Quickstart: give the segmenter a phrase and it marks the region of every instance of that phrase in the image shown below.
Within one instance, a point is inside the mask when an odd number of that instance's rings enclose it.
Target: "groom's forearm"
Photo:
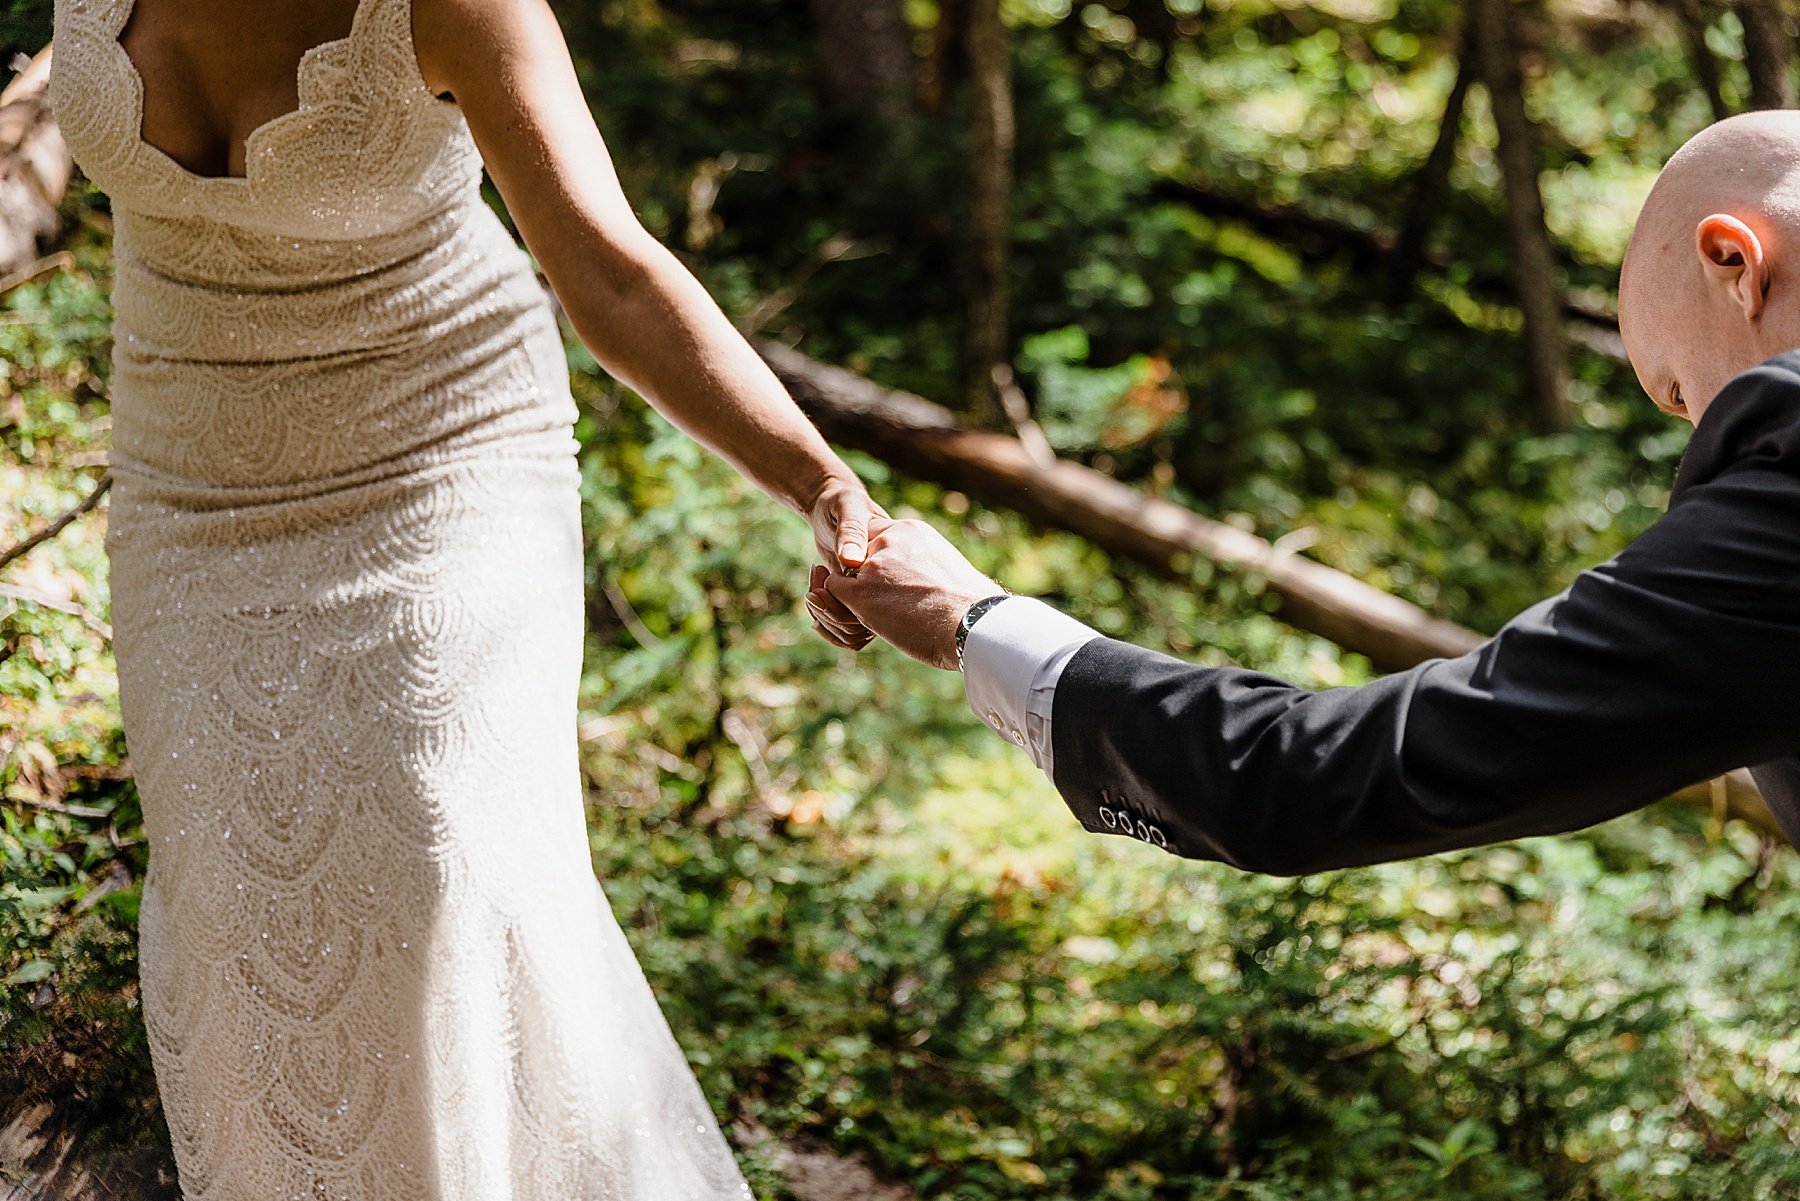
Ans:
[[[1784,360],[1741,375],[1714,400],[1683,460],[1667,515],[1612,560],[1581,573],[1565,593],[1526,610],[1479,648],[1362,685],[1314,692],[1254,671],[1204,668],[1107,638],[1087,638],[1051,670],[1054,636],[1042,645],[1038,666],[1008,664],[1002,624],[969,695],[1009,698],[1020,715],[1049,700],[1047,757],[1058,792],[1087,829],[1135,836],[1181,855],[1282,875],[1379,862],[1591,825],[1747,764],[1789,798],[1800,796],[1800,709],[1792,698],[1800,660],[1800,431],[1793,367]],[[1790,802],[1776,813],[1791,836],[1800,841],[1800,806]],[[969,636],[975,647],[989,615]]]
[[[972,710],[998,734],[1024,749],[1052,781],[1075,816],[1089,831],[1129,836],[1184,857],[1219,860],[1245,869],[1275,872],[1315,870],[1317,852],[1294,852],[1306,841],[1288,825],[1309,806],[1345,811],[1325,794],[1350,783],[1347,761],[1327,790],[1303,778],[1317,755],[1306,755],[1297,740],[1263,736],[1316,694],[1262,673],[1204,668],[1109,638],[1040,601],[1015,596],[992,608],[970,629],[964,659],[965,691]],[[1338,706],[1322,722],[1359,733],[1368,746],[1345,757],[1377,761],[1382,737],[1375,725]],[[1375,691],[1342,690],[1337,699],[1380,717],[1381,702]],[[1366,821],[1356,839],[1372,842]],[[1261,741],[1266,746],[1261,757],[1247,751]]]
[[[1792,751],[1797,723],[1788,699],[1796,645],[1767,635],[1733,659],[1728,642],[1694,634],[1688,647],[1656,636],[1642,611],[1595,619],[1595,587],[1532,608],[1483,648],[1362,685],[1314,692],[1254,671],[1204,668],[1111,639],[1089,641],[1060,672],[1053,712],[1055,784],[1070,809],[1089,831],[1129,834],[1180,855],[1276,875],[1293,875],[1383,862],[1592,826],[1744,763],[1763,763]]]
[[[1650,638],[1651,601],[1615,599],[1594,574],[1569,596],[1534,605],[1484,648],[1357,687],[1311,691],[1257,671],[1202,667],[1106,637],[1038,602],[1016,597],[990,610],[970,631],[964,665],[969,703],[988,725],[1032,754],[1085,829],[1134,837],[1183,857],[1221,861],[1245,869],[1284,876],[1380,862],[1593,825],[1732,766],[1763,761],[1788,743],[1797,725],[1783,699],[1793,657],[1756,628],[1751,663],[1733,672],[1717,648],[1696,637],[1689,648]]]

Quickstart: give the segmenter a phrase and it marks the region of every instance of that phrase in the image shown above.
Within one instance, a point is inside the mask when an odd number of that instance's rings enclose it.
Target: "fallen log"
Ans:
[[[913,394],[894,391],[847,370],[819,362],[785,345],[764,341],[757,348],[800,405],[830,439],[874,455],[921,478],[965,492],[984,503],[1009,508],[1045,525],[1077,533],[1100,547],[1169,578],[1187,579],[1196,560],[1205,560],[1258,578],[1279,603],[1277,617],[1362,655],[1383,671],[1403,670],[1429,659],[1458,656],[1486,641],[1482,634],[1436,617],[1409,603],[1265,539],[1144,493],[1091,468],[1063,458],[1042,466],[1017,438],[962,428],[948,410]],[[1686,803],[1747,822],[1768,836],[1785,837],[1747,772],[1738,771],[1676,794]]]
[[[1022,442],[1010,436],[962,429],[948,411],[915,396],[895,393],[849,371],[819,363],[785,346],[766,344],[759,348],[800,404],[828,436],[869,451],[916,474],[1078,534],[1108,550],[1178,579],[1186,576],[1196,558],[1256,574],[1280,601],[1283,620],[1362,654],[1384,670],[1398,670],[1429,658],[1460,654],[1484,641],[1479,634],[1434,617],[1405,601],[1239,529],[1154,498],[1086,466],[1062,458],[1040,466]]]

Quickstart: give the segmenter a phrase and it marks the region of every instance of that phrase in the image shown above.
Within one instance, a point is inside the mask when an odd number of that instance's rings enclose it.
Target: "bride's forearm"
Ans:
[[[691,274],[642,227],[621,188],[609,153],[591,115],[555,16],[545,4],[463,0],[419,0],[415,30],[420,71],[434,91],[454,95],[489,173],[580,337],[600,363],[683,429],[785,504],[806,514],[819,494],[844,491],[854,478]]]
[[[551,279],[576,332],[608,373],[636,391],[677,426],[716,453],[769,494],[797,512],[807,513],[818,494],[835,481],[854,482],[856,478],[796,405],[784,387],[691,273],[646,233],[624,248],[614,244],[601,253],[608,261],[566,283]]]
[[[869,529],[881,511],[698,282],[642,226],[627,199],[588,106],[555,16],[543,0],[420,0],[425,20],[414,23],[420,73],[434,93],[455,97],[483,162],[528,248],[540,261],[575,330],[600,363],[690,435],[809,522],[820,557],[848,572],[865,561]],[[839,625],[820,631],[840,646],[859,646],[868,634]]]

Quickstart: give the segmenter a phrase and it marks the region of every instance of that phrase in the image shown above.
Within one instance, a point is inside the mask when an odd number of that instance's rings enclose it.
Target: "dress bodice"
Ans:
[[[370,473],[413,471],[426,462],[491,451],[507,439],[546,437],[565,448],[574,414],[555,314],[525,252],[481,193],[481,157],[458,104],[438,98],[420,75],[412,35],[412,0],[359,0],[349,34],[308,49],[297,68],[299,106],[250,132],[244,177],[197,175],[141,137],[143,81],[119,39],[134,0],[54,0],[55,46],[50,73],[50,103],[77,163],[112,202],[114,251],[111,467],[137,481],[153,476],[200,490],[180,502],[191,507],[215,503],[220,489],[341,487]]]
[[[178,255],[180,238],[192,236],[196,222],[298,240],[363,240],[391,235],[417,224],[479,187],[480,157],[457,104],[434,95],[419,73],[412,35],[411,0],[359,0],[349,34],[309,49],[297,65],[298,107],[259,126],[247,136],[244,177],[194,174],[141,137],[144,81],[119,40],[135,0],[53,0],[54,46],[49,85],[52,108],[78,165],[117,207],[164,222],[171,241],[158,249]]]

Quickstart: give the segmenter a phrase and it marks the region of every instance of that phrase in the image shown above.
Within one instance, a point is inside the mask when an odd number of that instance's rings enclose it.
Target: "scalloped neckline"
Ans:
[[[309,66],[320,58],[353,42],[371,5],[371,0],[356,0],[349,33],[308,47],[299,58],[295,71],[297,106],[263,122],[251,130],[243,139],[245,175],[205,174],[193,171],[144,137],[142,130],[146,89],[141,73],[120,39],[136,7],[136,0],[123,0],[124,16],[117,24],[108,40],[131,81],[132,102],[128,115],[136,148],[165,164],[193,186],[224,185],[248,186],[255,181],[255,148],[261,138],[291,122],[309,115],[320,106],[307,103],[305,83]]]

